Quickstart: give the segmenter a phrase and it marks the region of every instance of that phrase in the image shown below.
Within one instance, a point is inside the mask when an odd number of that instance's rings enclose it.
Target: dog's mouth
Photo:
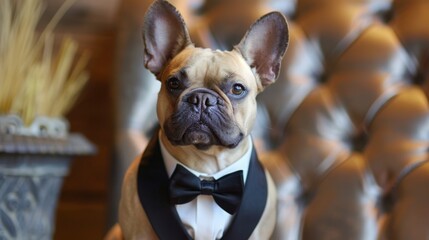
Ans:
[[[193,124],[185,131],[183,137],[182,136],[183,142],[189,143],[195,146],[199,149],[204,150],[209,148],[213,142],[217,142],[217,139],[213,139],[214,135],[215,136],[212,132],[209,127],[204,124]]]
[[[178,122],[170,120],[171,121],[167,121],[164,127],[167,137],[172,144],[177,145],[193,145],[197,148],[201,150],[206,150],[214,145],[218,145],[230,148],[234,148],[240,143],[243,138],[244,134],[233,124],[226,124],[231,126],[227,128],[222,128],[217,122],[213,124],[207,124],[200,122],[202,121],[194,122],[185,121],[183,122]]]
[[[175,145],[192,145],[201,150],[205,150],[214,145],[218,145],[230,148],[234,148],[240,143],[244,136],[244,135],[233,119],[233,117],[229,114],[225,104],[220,103],[216,105],[211,105],[208,107],[195,106],[195,99],[190,103],[185,96],[184,98],[178,106],[177,111],[166,120],[164,124],[165,133],[170,142]]]

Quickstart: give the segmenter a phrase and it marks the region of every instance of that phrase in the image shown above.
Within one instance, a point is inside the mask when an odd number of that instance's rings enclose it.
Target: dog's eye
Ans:
[[[178,90],[181,86],[180,80],[178,78],[174,77],[173,77],[169,79],[168,78],[167,84],[168,88],[172,90]]]
[[[237,95],[242,95],[245,91],[245,87],[241,84],[234,84],[232,87],[231,92],[232,94]]]

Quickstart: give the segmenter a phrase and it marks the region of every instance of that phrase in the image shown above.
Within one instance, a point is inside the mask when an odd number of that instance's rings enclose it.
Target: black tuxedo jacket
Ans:
[[[177,212],[174,204],[170,204],[168,191],[169,179],[161,153],[157,133],[146,148],[139,165],[137,180],[138,194],[141,203],[155,232],[161,240],[182,239],[192,239],[184,227]],[[231,222],[222,239],[227,240],[233,240],[248,239],[257,225],[263,213],[267,202],[268,192],[267,181],[264,169],[258,159],[253,147],[247,179],[245,185],[242,201],[238,210]]]

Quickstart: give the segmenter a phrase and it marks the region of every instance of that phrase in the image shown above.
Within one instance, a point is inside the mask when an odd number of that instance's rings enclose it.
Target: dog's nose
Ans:
[[[216,106],[218,102],[218,98],[214,95],[213,94],[208,92],[204,92],[198,91],[199,92],[195,92],[191,93],[187,99],[187,102],[191,104],[195,107],[196,110],[200,110],[198,109],[204,110],[210,107]]]

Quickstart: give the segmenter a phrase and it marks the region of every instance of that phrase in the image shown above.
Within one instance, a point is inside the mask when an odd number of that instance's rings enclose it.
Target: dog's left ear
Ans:
[[[262,87],[262,89],[276,81],[278,76],[283,56],[287,48],[289,39],[289,35],[287,23],[285,18],[280,12],[272,12],[265,15],[254,23],[241,41],[236,47],[250,66],[255,69],[260,79]]]
[[[146,68],[156,75],[160,73],[172,58],[174,58],[179,52],[192,43],[190,39],[188,31],[182,17],[175,7],[165,0],[156,0],[149,8],[145,16],[143,30],[144,52],[144,63]]]

